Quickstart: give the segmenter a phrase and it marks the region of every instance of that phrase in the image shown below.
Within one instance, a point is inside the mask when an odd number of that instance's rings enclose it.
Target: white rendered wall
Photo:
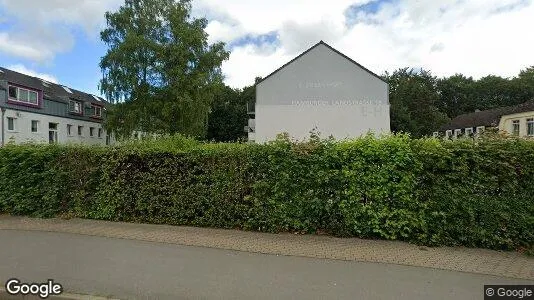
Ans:
[[[7,109],[5,113],[3,124],[0,124],[4,130],[5,144],[12,142],[17,144],[30,142],[45,143],[49,143],[49,123],[57,123],[57,130],[58,142],[63,144],[68,143],[99,144],[106,145],[106,132],[103,128],[102,137],[98,139],[98,128],[102,128],[101,124],[96,122],[92,122],[33,113],[22,111]],[[8,130],[8,117],[14,118],[15,122],[15,130],[11,131]],[[31,132],[31,120],[38,120],[38,131],[35,133]],[[67,135],[67,124],[72,125],[71,135]],[[78,126],[83,126],[83,136],[78,135]],[[90,127],[94,127],[94,136],[90,138]]]
[[[260,143],[272,140],[280,133],[287,132],[292,138],[301,139],[309,138],[309,132],[315,128],[320,132],[322,137],[327,137],[331,135],[338,139],[358,137],[369,132],[382,133],[390,133],[390,120],[388,90],[387,84],[324,45],[321,44],[257,85],[256,89],[255,128],[255,141]]]

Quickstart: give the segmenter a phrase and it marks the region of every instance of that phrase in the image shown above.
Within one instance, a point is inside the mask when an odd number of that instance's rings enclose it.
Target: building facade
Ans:
[[[9,70],[4,68],[0,68],[0,111],[1,115],[0,128],[0,145],[11,143],[17,144],[30,142],[41,143],[76,143],[105,145],[113,143],[113,138],[102,126],[107,104],[102,98],[57,84]]]
[[[446,138],[455,138],[471,136],[480,134],[486,130],[490,129],[506,135],[528,138],[534,138],[534,101],[529,101],[519,105],[504,107],[483,111],[479,111],[472,113],[460,115],[452,120],[447,124],[440,128],[440,132],[434,132],[434,136],[443,136]]]
[[[291,138],[302,140],[309,138],[311,131],[315,130],[323,137],[332,136],[337,139],[354,138],[371,132],[378,133],[390,133],[390,113],[388,84],[378,76],[325,43],[321,41],[256,84],[256,101],[253,108],[248,108],[251,118],[246,129],[249,133],[249,140],[261,143],[273,140],[279,133],[288,133]]]

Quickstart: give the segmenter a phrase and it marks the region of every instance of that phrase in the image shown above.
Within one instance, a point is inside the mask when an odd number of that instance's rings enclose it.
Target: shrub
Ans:
[[[283,138],[265,145],[246,144],[202,143],[180,137],[133,142],[114,147],[25,145],[0,147],[0,211],[17,215],[51,217],[66,214],[78,217],[118,221],[234,228],[273,232],[326,232],[333,235],[399,240],[428,245],[456,245],[497,249],[534,251],[534,141],[494,138],[471,140],[445,141],[434,139],[412,139],[404,134],[378,138],[368,135],[359,139],[337,142],[315,138],[308,142],[292,142]]]

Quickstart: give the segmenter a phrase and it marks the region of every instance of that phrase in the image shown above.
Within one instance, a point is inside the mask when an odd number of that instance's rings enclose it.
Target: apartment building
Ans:
[[[0,145],[11,143],[17,144],[30,142],[43,143],[58,143],[109,144],[113,143],[113,137],[103,128],[102,124],[105,117],[107,103],[103,98],[76,90],[63,85],[52,83],[39,78],[26,75],[0,67],[0,108],[1,112],[0,133]]]

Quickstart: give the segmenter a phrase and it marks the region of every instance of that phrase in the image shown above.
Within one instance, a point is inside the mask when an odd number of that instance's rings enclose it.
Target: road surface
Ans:
[[[3,286],[8,279],[14,277],[27,282],[45,282],[49,278],[62,284],[66,291],[71,292],[126,299],[483,299],[483,284],[534,284],[534,282],[474,274],[407,266],[269,255],[196,247],[60,233],[10,230],[0,230],[0,280]]]

